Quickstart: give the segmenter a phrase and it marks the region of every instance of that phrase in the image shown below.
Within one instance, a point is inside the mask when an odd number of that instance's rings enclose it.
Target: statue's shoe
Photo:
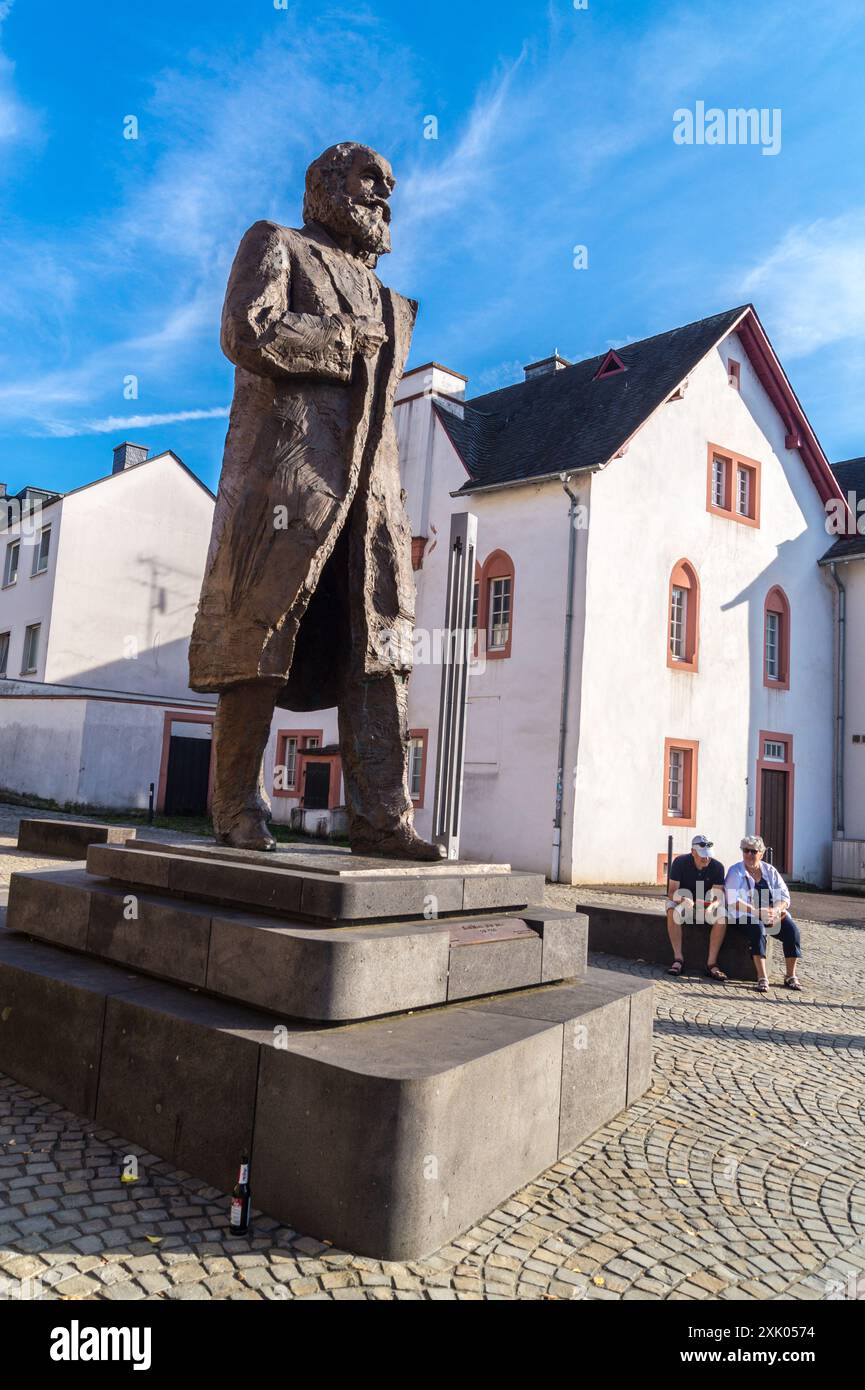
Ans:
[[[366,855],[428,862],[432,861],[439,862],[446,857],[445,848],[438,844],[425,841],[410,826],[388,833],[374,840],[367,838],[352,838],[350,842],[352,853],[359,855]]]
[[[228,832],[218,833],[216,837],[217,843],[239,849],[262,851],[274,851],[277,847],[277,843],[268,830],[265,818],[253,812],[244,812]]]

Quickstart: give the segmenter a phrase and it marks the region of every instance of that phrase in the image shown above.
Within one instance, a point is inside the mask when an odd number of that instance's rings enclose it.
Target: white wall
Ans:
[[[52,606],[55,587],[56,563],[61,525],[63,504],[62,500],[34,513],[19,525],[0,532],[0,584],[6,571],[7,547],[16,540],[20,542],[19,564],[16,582],[0,589],[0,633],[10,631],[10,647],[7,665],[7,679],[18,679],[22,673],[25,630],[29,625],[40,624],[40,632],[36,672],[27,676],[28,680],[44,680],[46,653],[50,635]],[[47,569],[38,575],[32,575],[34,550],[39,544],[40,529],[50,523],[52,529]]]
[[[550,871],[555,803],[568,541],[568,500],[557,482],[456,499],[448,495],[465,481],[466,473],[440,423],[436,428],[432,457],[433,479],[430,510],[430,540],[418,575],[417,627],[427,633],[441,628],[444,616],[450,520],[453,511],[472,511],[478,518],[478,558],[481,565],[493,550],[503,549],[514,563],[512,647],[509,658],[489,660],[470,677],[461,853],[476,859],[503,861],[545,873]],[[414,818],[420,834],[431,834],[441,666],[416,661],[410,684],[409,703],[411,727],[429,729],[425,802]],[[579,585],[575,630],[582,628],[581,593]],[[427,649],[435,652],[436,644],[429,640]]]
[[[574,839],[574,881],[654,882],[658,854],[665,851],[669,828],[662,824],[664,738],[699,740],[698,828],[714,838],[718,858],[733,862],[741,835],[754,828],[758,734],[761,729],[794,735],[795,780],[794,877],[828,881],[831,825],[832,711],[832,603],[816,563],[827,547],[823,505],[798,453],[785,449],[783,426],[734,335],[693,372],[684,399],[662,406],[621,459],[613,461],[592,483],[592,521],[589,533],[587,625]],[[706,509],[708,442],[762,462],[762,521],[757,529],[711,514]],[[666,666],[669,579],[673,567],[682,557],[691,560],[701,584],[700,671],[694,676]],[[791,688],[785,693],[763,686],[763,617],[765,596],[776,583],[784,588],[792,609]],[[741,393],[728,386],[726,356],[741,362]],[[686,849],[694,830],[680,826],[674,833],[674,851]]]
[[[158,789],[166,705],[131,701],[89,699],[85,696],[11,695],[0,700],[0,789],[66,803],[119,808],[147,808],[151,781]],[[173,711],[178,722],[189,712],[181,708]]]
[[[54,604],[43,679],[49,682],[173,698],[188,697],[188,641],[198,601],[213,514],[212,497],[169,455],[163,455],[64,497],[62,522],[55,554]]]
[[[845,759],[845,838],[865,840],[865,742],[853,744],[853,734],[865,735],[865,557],[838,566],[838,574],[847,591],[847,641]]]

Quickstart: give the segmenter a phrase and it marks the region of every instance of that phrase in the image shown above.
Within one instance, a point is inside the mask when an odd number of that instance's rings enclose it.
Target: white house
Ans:
[[[818,562],[827,549],[826,503],[841,496],[837,481],[752,307],[745,306],[573,365],[556,356],[526,367],[524,382],[466,401],[466,378],[433,362],[406,374],[398,392],[398,432],[418,569],[417,650],[409,703],[414,748],[410,770],[420,831],[430,833],[440,680],[434,632],[442,624],[450,515],[469,508],[479,517],[476,620],[485,652],[470,682],[462,850],[471,857],[505,859],[570,882],[662,882],[669,835],[676,853],[688,847],[696,826],[712,835],[719,858],[731,860],[744,833],[757,829],[772,847],[775,862],[793,877],[824,883],[830,875],[833,783],[833,590]],[[289,720],[292,760],[298,759],[307,734],[334,743],[332,715]],[[300,795],[302,768],[277,814]],[[282,739],[267,753],[280,765]]]
[[[32,488],[5,500],[8,516],[0,537],[0,788],[71,804],[146,807],[152,782],[158,806],[187,798],[196,779],[207,789],[209,748],[195,746],[210,738],[214,701],[194,694],[188,686],[187,652],[212,520],[213,496],[171,451],[149,459],[145,447],[124,443],[115,449],[111,474],[61,496]]]
[[[865,457],[838,463],[833,469],[849,504],[847,531],[836,540],[821,561],[836,590],[835,675],[835,794],[833,860],[833,887],[865,891]]]

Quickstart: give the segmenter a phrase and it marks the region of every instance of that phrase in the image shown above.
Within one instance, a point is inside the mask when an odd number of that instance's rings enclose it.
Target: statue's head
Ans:
[[[317,223],[330,233],[339,244],[373,266],[377,257],[390,251],[390,209],[388,200],[396,183],[389,162],[369,147],[351,141],[331,146],[311,164],[307,170],[303,213],[305,221]]]

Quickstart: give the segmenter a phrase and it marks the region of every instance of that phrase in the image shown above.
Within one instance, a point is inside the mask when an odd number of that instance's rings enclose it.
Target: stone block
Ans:
[[[449,945],[446,935],[430,930],[428,924],[331,929],[294,923],[285,925],[228,912],[213,915],[207,985],[211,991],[298,1018],[325,1020],[349,1020],[408,1010],[443,1002],[446,997]]]
[[[88,849],[86,863],[87,871],[94,876],[109,878],[122,883],[127,883],[146,888],[168,889],[168,857],[135,848],[93,845]]]
[[[95,824],[90,822],[42,818],[29,818],[20,820],[17,844],[18,848],[34,854],[84,861],[89,844],[123,844],[137,835],[135,829],[121,826]]]
[[[111,992],[124,993],[140,988],[139,979],[111,966],[69,954],[54,947],[28,941],[7,930],[0,930],[0,1070],[80,1115],[92,1118],[95,1112],[106,995]]]
[[[539,935],[533,933],[531,938],[480,941],[474,944],[451,944],[448,986],[448,1000],[452,1001],[520,987],[541,982],[542,941]]]
[[[149,983],[128,997],[116,996],[108,999],[96,1115],[98,1122],[225,1192],[233,1186],[242,1152],[249,1151],[252,1138],[260,1041],[273,1038],[274,1020],[243,1007],[189,993],[172,986]]]
[[[15,872],[11,874],[6,926],[9,930],[33,935],[56,944],[79,950],[86,949],[90,899],[84,874],[71,870],[36,870]]]
[[[543,942],[541,981],[546,982],[575,978],[584,974],[586,968],[588,944],[588,917],[583,913],[570,913],[550,908],[530,907],[525,914],[526,922],[541,933]]]
[[[252,1177],[255,1202],[278,1218],[343,1248],[387,1260],[417,1258],[441,1246],[554,1161],[557,1150],[561,1065],[561,1029],[537,1019],[487,1016],[459,1006],[410,1017],[290,1037],[284,1050],[269,1045],[262,1051]]]
[[[562,1024],[562,1098],[559,1155],[571,1150],[626,1107],[630,1088],[635,1099],[647,1089],[646,1060],[651,1068],[652,984],[632,977],[615,976],[615,972],[589,969],[579,982],[511,994],[506,997],[474,1003],[469,1007],[479,1011],[543,1019]]]
[[[206,982],[210,929],[210,913],[168,898],[115,892],[94,885],[92,889],[87,948],[89,953],[184,984],[203,987]]]
[[[652,964],[668,966],[673,959],[664,914],[644,909],[578,904],[576,909],[589,917],[589,951],[611,954]],[[730,923],[718,959],[720,966],[731,979],[753,980],[755,976],[746,938],[737,925]],[[686,924],[683,928],[683,955],[686,973],[705,974],[710,928]]]

